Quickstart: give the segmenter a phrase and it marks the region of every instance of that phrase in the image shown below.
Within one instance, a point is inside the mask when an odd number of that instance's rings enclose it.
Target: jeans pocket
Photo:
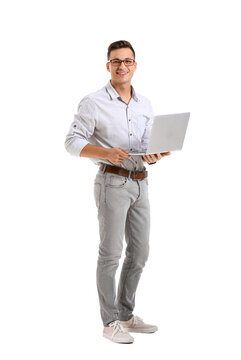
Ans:
[[[120,176],[118,175],[113,175],[108,173],[106,177],[106,179],[105,183],[107,187],[120,188],[124,187],[127,182],[127,177]]]
[[[101,189],[101,184],[99,183],[94,183],[94,196],[97,209],[98,208],[100,207],[100,203]]]

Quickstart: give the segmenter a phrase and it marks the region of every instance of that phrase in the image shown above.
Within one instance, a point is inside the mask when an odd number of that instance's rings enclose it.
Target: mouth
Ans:
[[[129,72],[122,72],[118,71],[117,74],[118,75],[122,77],[126,76],[128,73]]]

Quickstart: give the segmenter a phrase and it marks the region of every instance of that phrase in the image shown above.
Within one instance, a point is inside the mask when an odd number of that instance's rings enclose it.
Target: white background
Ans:
[[[179,359],[240,359],[241,311],[240,270],[240,132],[239,123],[241,118],[240,101],[240,14],[237,1],[208,0],[196,1],[113,1],[12,1],[1,1],[0,17],[1,47],[1,206],[1,300],[1,359],[86,359],[159,358],[164,360]],[[99,242],[97,213],[93,193],[93,182],[97,167],[89,159],[70,156],[64,148],[64,141],[80,100],[86,95],[103,87],[110,78],[105,66],[107,48],[110,43],[121,39],[129,40],[135,49],[138,68],[133,79],[134,89],[151,99],[155,114],[191,111],[191,116],[183,150],[161,160],[158,164],[149,167],[149,191],[151,206],[151,232],[150,255],[137,290],[135,313],[148,322],[159,325],[159,331],[153,335],[136,334],[134,345],[118,345],[103,338],[95,278],[97,255]]]

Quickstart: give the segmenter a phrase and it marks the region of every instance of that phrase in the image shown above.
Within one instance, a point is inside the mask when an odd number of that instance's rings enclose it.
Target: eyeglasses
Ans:
[[[133,65],[135,61],[134,59],[127,58],[123,60],[117,59],[113,59],[109,61],[112,65],[116,67],[121,65],[122,61],[124,64],[124,65],[128,67],[128,66],[132,66]]]

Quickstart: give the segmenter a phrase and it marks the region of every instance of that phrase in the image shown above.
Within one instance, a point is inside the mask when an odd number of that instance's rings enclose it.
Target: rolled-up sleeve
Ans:
[[[93,134],[95,129],[96,119],[96,113],[95,104],[90,98],[86,97],[79,103],[77,112],[74,116],[74,120],[71,125],[64,144],[66,149],[71,155],[80,156],[80,153],[85,146],[89,143],[88,140]]]

